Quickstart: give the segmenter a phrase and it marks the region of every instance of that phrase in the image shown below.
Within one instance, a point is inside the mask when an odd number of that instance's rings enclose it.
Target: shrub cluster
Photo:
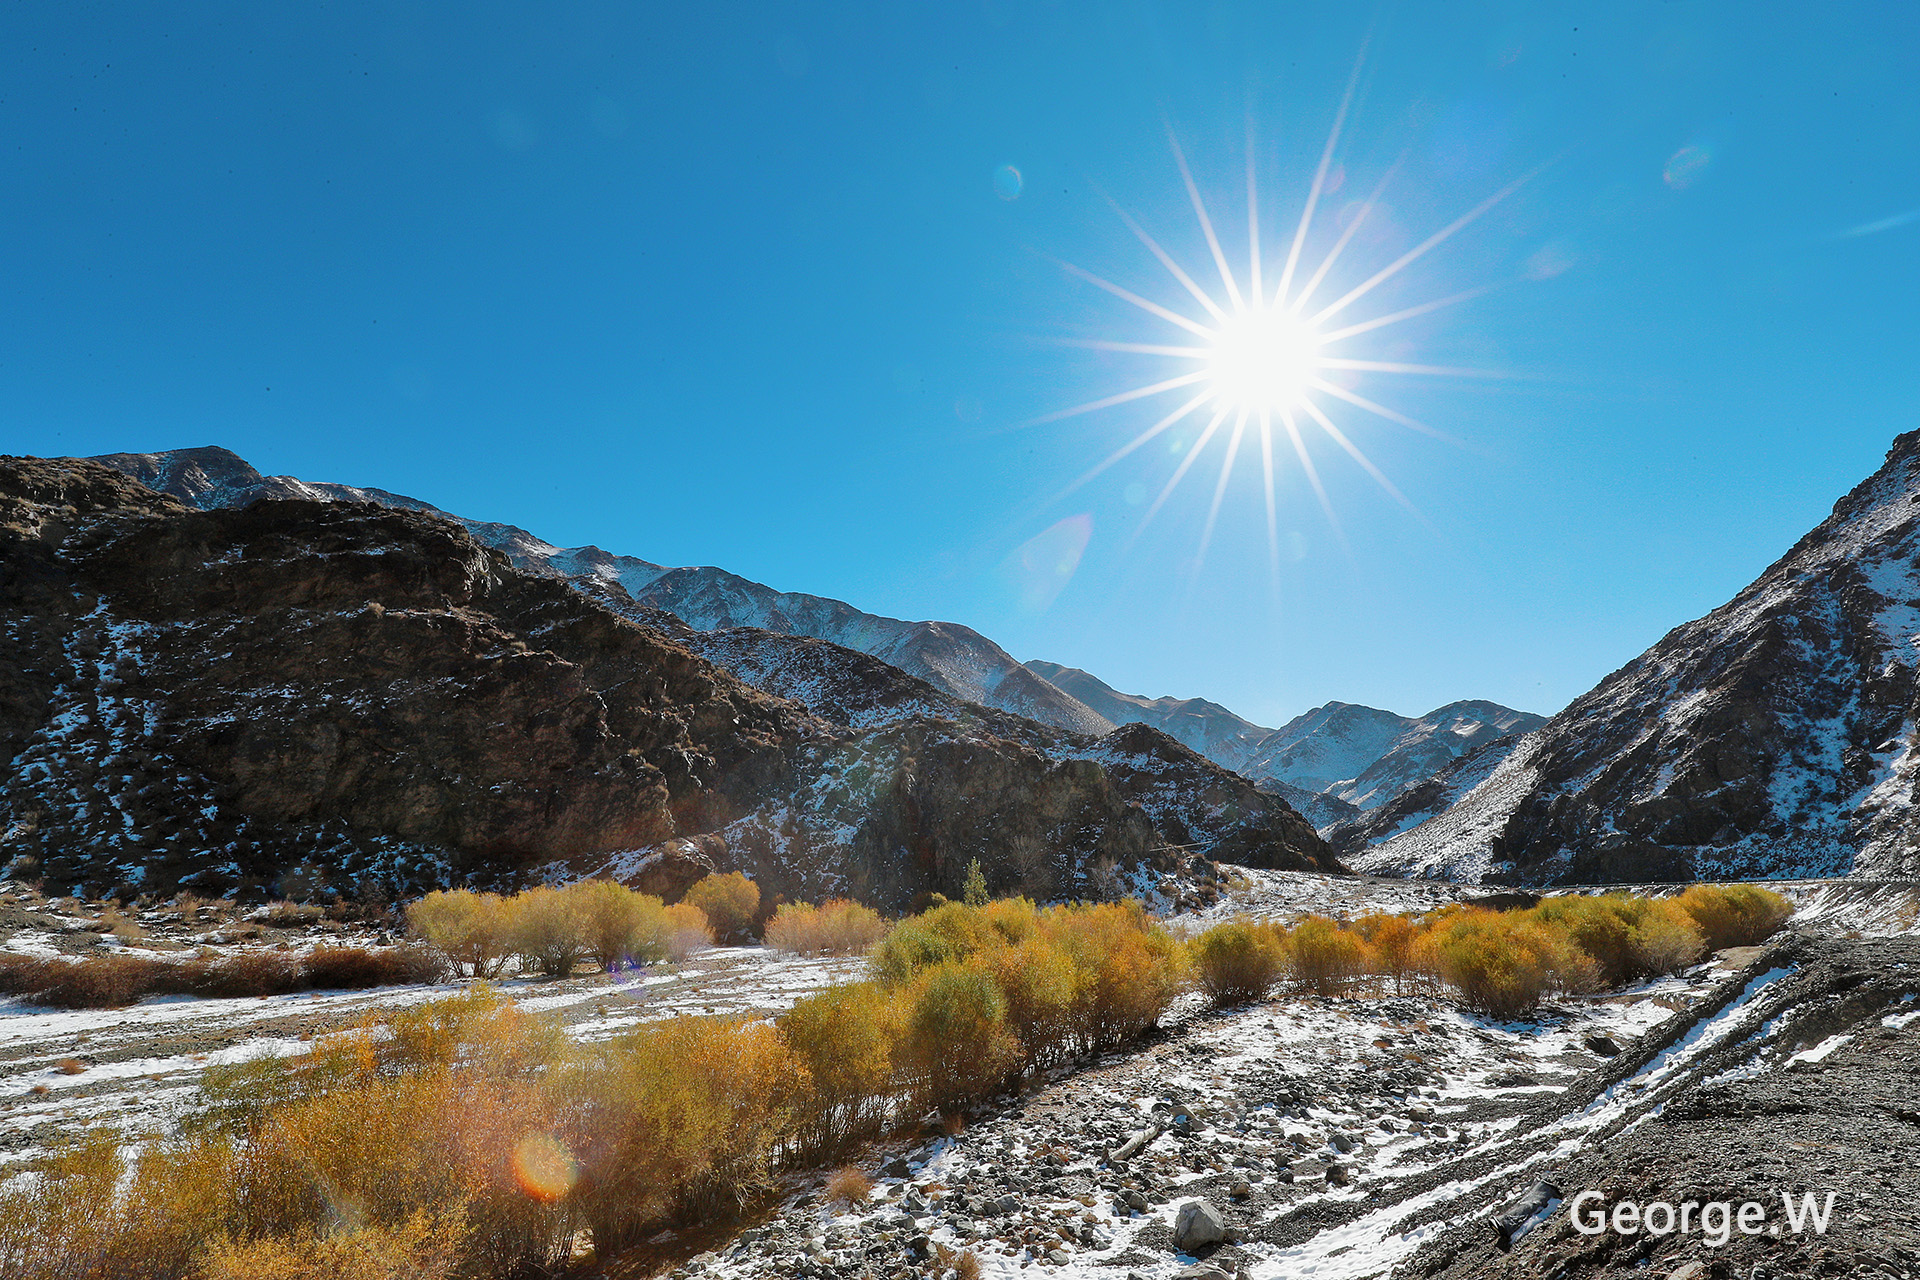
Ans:
[[[610,880],[589,880],[558,888],[542,886],[509,897],[461,890],[431,892],[407,908],[408,926],[459,975],[498,977],[516,957],[523,971],[536,971],[549,977],[565,977],[587,959],[603,970],[684,957],[712,941],[706,914],[688,902],[667,906],[657,896],[641,894]]]
[[[1556,896],[1526,910],[1500,912],[1455,906],[1419,919],[1376,913],[1346,923],[1311,915],[1289,929],[1270,922],[1232,920],[1213,927],[1188,944],[1198,986],[1219,1004],[1259,999],[1282,985],[1319,996],[1388,988],[1397,993],[1451,986],[1466,1006],[1501,1018],[1525,1015],[1552,991],[1587,992],[1681,971],[1711,950],[1759,942],[1777,930],[1793,910],[1782,896],[1752,885],[1695,886],[1674,897],[1656,898],[1624,894]]]
[[[686,903],[701,910],[709,921],[715,941],[739,943],[750,941],[759,915],[760,889],[742,873],[709,874],[689,888],[684,899]]]
[[[120,1008],[153,995],[189,995],[220,998],[263,996],[313,989],[359,988],[432,982],[446,971],[440,957],[418,946],[376,950],[353,947],[321,947],[307,953],[256,950],[176,961],[123,954],[92,956],[77,960],[0,955],[0,994],[18,995],[32,1003],[61,1008]]]
[[[768,946],[797,955],[853,955],[865,952],[885,935],[887,928],[879,914],[872,909],[845,899],[835,899],[818,906],[802,903],[788,903],[778,907],[765,926],[764,939]]]

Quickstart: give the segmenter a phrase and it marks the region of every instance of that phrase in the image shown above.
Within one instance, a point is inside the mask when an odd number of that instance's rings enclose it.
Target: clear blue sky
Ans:
[[[1210,696],[1268,724],[1332,697],[1415,712],[1464,696],[1553,711],[1676,625],[1720,603],[1790,545],[1920,417],[1920,209],[1920,10],[1905,4],[1335,4],[407,5],[10,5],[0,17],[0,451],[78,454],[224,443],[270,472],[388,487],[458,511],[671,564],[709,564],[892,615],[965,621],[1015,653],[1081,665],[1129,691]],[[1064,259],[1172,306],[1186,297],[1114,212],[1109,197],[1218,291],[1167,140],[1170,125],[1243,264],[1246,143],[1252,126],[1272,258],[1283,253],[1325,135],[1369,28],[1372,42],[1309,260],[1392,164],[1401,166],[1327,287],[1351,285],[1520,176],[1543,173],[1355,306],[1352,319],[1487,285],[1484,295],[1381,332],[1373,355],[1525,375],[1490,381],[1364,375],[1364,393],[1450,434],[1452,445],[1348,408],[1335,419],[1422,514],[1416,520],[1320,433],[1305,437],[1347,538],[1342,544],[1285,447],[1275,461],[1281,571],[1270,574],[1257,448],[1243,447],[1204,563],[1194,565],[1226,442],[1222,432],[1144,533],[1140,517],[1181,459],[1162,438],[1063,500],[1057,491],[1155,418],[1144,404],[1028,427],[1030,419],[1149,380],[1165,362],[1060,345],[1062,336],[1165,342],[1179,333],[1059,268]]]

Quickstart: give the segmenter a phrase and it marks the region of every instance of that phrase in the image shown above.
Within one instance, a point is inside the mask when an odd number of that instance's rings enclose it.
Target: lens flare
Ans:
[[[530,1198],[546,1204],[564,1198],[578,1180],[579,1166],[565,1146],[548,1134],[534,1133],[522,1138],[516,1145],[509,1161],[517,1187]]]

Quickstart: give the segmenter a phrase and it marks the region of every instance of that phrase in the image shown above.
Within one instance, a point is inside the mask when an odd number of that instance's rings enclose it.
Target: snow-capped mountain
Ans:
[[[1444,812],[1387,840],[1358,860],[1373,871],[1536,883],[1837,874],[1910,875],[1920,870],[1913,801],[1920,756],[1920,431],[1898,437],[1881,468],[1838,502],[1831,515],[1725,606],[1674,631],[1533,733]]]
[[[1202,699],[1151,698],[1119,692],[1087,671],[1036,659],[1025,664],[1026,668],[1114,724],[1137,722],[1152,725],[1223,766],[1238,771],[1252,758],[1255,748],[1272,730],[1249,722],[1219,704]]]
[[[1086,671],[1045,661],[1029,661],[1026,667],[1111,721],[1147,723],[1285,798],[1323,830],[1355,819],[1442,772],[1459,759],[1545,723],[1544,717],[1478,699],[1450,703],[1416,719],[1361,705],[1333,701],[1300,715],[1278,730],[1254,724],[1218,704],[1202,699],[1154,698],[1119,692]],[[1308,796],[1325,797],[1308,812]]]

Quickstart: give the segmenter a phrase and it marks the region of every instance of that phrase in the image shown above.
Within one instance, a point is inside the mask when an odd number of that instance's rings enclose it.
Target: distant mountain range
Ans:
[[[1086,671],[1036,660],[1028,668],[1108,720],[1149,723],[1223,765],[1286,797],[1305,813],[1311,805],[1325,821],[1315,820],[1321,829],[1351,821],[1434,776],[1459,759],[1541,726],[1546,718],[1481,700],[1450,703],[1416,719],[1356,704],[1330,702],[1273,729],[1253,724],[1218,704],[1201,699],[1150,698],[1118,692]]]
[[[1365,869],[1382,873],[1538,883],[1731,877],[1920,874],[1920,826],[1914,806],[1920,751],[1920,431],[1897,437],[1883,466],[1840,500],[1829,516],[1727,604],[1674,630],[1497,759],[1464,759],[1373,828],[1336,841]]]

